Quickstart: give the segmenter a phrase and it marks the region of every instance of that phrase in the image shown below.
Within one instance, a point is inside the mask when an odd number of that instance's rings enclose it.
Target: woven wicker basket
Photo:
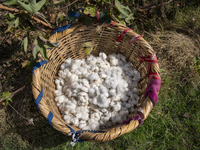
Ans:
[[[130,44],[129,42],[133,37],[137,37],[138,35],[135,31],[129,30],[126,34],[122,33],[128,28],[121,24],[112,22],[111,24],[93,24],[88,27],[82,24],[75,24],[65,31],[53,34],[49,39],[53,43],[58,42],[57,47],[46,51],[50,61],[34,71],[33,74],[33,84],[32,89],[34,97],[37,100],[41,91],[41,86],[43,90],[43,96],[38,106],[43,115],[48,119],[51,111],[51,123],[54,128],[63,133],[67,135],[71,132],[69,126],[75,131],[81,130],[73,125],[66,126],[65,122],[62,118],[60,113],[54,101],[55,79],[57,75],[57,71],[60,69],[60,65],[68,58],[70,57],[73,59],[82,59],[87,57],[84,50],[81,48],[82,44],[86,42],[90,42],[96,45],[95,50],[90,53],[97,56],[99,52],[105,52],[107,55],[114,52],[123,54],[141,74],[141,78],[138,84],[139,89],[138,94],[140,97],[140,102],[136,109],[142,108],[144,117],[144,121],[152,109],[153,105],[152,101],[147,97],[146,99],[144,96],[144,92],[147,85],[152,79],[147,77],[148,63],[141,63],[137,56],[141,56],[143,57],[154,54],[154,52],[150,45],[141,37],[136,40]],[[139,120],[132,120],[127,124],[122,125],[120,124],[109,129],[104,129],[105,132],[96,132],[98,133],[85,132],[81,134],[80,139],[86,141],[99,141],[99,142],[112,140],[116,138],[137,128],[139,124]],[[155,72],[159,74],[159,68],[158,63],[151,63],[150,72]],[[122,36],[125,35],[120,42],[116,42],[116,40],[120,35]],[[43,61],[42,57],[38,54],[38,61]],[[135,113],[130,115],[134,116],[137,112],[136,110]]]

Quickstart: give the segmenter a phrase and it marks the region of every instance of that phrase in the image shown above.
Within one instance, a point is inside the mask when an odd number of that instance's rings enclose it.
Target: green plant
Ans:
[[[11,95],[13,94],[8,92],[3,92],[1,96],[0,95],[1,98],[0,103],[2,103],[4,105],[8,104],[10,100],[12,103]],[[5,101],[5,102],[4,103],[4,101]]]
[[[42,7],[45,4],[46,0],[42,0],[37,3],[36,4],[36,0],[11,0],[4,3],[5,4],[10,6],[11,5],[17,5],[17,6],[22,9],[17,13],[15,14],[9,13],[6,18],[7,20],[8,25],[8,29],[5,31],[8,32],[14,33],[19,42],[23,48],[25,52],[27,52],[28,46],[31,41],[29,42],[31,32],[33,37],[37,36],[36,37],[33,44],[32,48],[32,52],[35,59],[38,52],[42,55],[43,58],[47,60],[48,58],[46,54],[46,48],[51,48],[56,46],[47,40],[41,37],[41,32],[40,34],[38,30],[42,30],[41,29],[33,19],[38,12]]]
[[[196,56],[192,59],[190,60],[193,62],[193,66],[198,75],[200,75],[200,58],[199,60],[198,56]]]

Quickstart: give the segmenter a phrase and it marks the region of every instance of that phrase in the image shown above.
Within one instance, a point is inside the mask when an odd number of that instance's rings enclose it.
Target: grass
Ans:
[[[200,91],[194,88],[190,82],[181,82],[182,76],[184,72],[176,74],[163,74],[166,72],[163,72],[161,89],[158,102],[143,125],[137,129],[114,140],[102,143],[95,143],[85,142],[80,144],[76,144],[73,148],[70,145],[71,138],[68,138],[52,128],[49,124],[46,119],[44,119],[35,107],[33,106],[31,115],[34,118],[35,126],[27,126],[25,121],[18,117],[18,115],[8,108],[0,108],[1,115],[0,126],[1,124],[0,133],[1,149],[49,149],[53,150],[66,149],[103,149],[134,149],[138,149],[142,150],[151,149],[199,149],[200,144],[200,111],[199,113],[200,105]],[[27,104],[24,108],[29,108]],[[16,118],[9,118],[14,117]]]
[[[13,98],[13,103],[10,104],[26,117],[33,118],[35,125],[27,125],[27,122],[21,118],[8,106],[0,106],[0,150],[18,150],[28,149],[41,150],[45,149],[52,150],[65,150],[77,149],[86,150],[90,149],[101,150],[107,149],[108,150],[128,150],[173,149],[189,149],[196,150],[200,149],[200,84],[200,78],[192,69],[189,59],[195,55],[199,54],[199,48],[197,44],[199,41],[184,33],[164,31],[147,35],[145,39],[150,43],[156,52],[160,63],[160,67],[164,70],[161,74],[162,80],[161,90],[159,94],[158,102],[144,122],[142,126],[114,140],[101,143],[96,143],[86,142],[77,144],[73,147],[70,145],[71,137],[67,137],[51,127],[48,121],[44,118],[35,105],[33,95],[32,97],[31,85],[28,85],[23,91],[16,94]],[[23,86],[31,72],[28,68],[23,67],[30,58],[29,53],[26,57],[22,52],[16,51],[21,48],[16,46],[17,44],[13,41],[10,45],[8,40],[4,45],[0,47],[0,56],[2,56],[0,64],[1,68],[0,72],[0,76],[3,88],[1,92],[5,91],[8,92],[14,91]],[[188,29],[188,28],[194,32],[199,33],[199,7],[186,7],[183,9],[176,12],[174,23],[178,26]],[[178,55],[181,53],[188,54],[186,55]],[[1,35],[5,34],[1,30]]]

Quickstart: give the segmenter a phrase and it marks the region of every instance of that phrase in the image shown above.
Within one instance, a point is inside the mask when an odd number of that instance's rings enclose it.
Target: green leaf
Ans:
[[[36,38],[32,46],[32,53],[34,58],[36,58],[37,54],[39,51],[37,48],[38,43],[37,38]]]
[[[3,93],[0,97],[5,99],[5,98],[9,97],[12,93],[4,92]]]
[[[33,14],[40,10],[43,5],[45,4],[46,0],[42,0],[37,3],[36,4],[36,0],[29,0],[29,3],[27,4],[24,3],[18,0],[19,1],[17,1],[20,8],[25,10],[32,14]]]
[[[122,19],[125,19],[126,17],[126,16],[122,14],[121,13],[118,17]]]
[[[36,4],[35,13],[39,11],[44,4],[45,4],[46,0],[42,0]]]
[[[44,46],[47,50],[47,48],[53,48],[57,46],[49,41],[48,40]]]
[[[17,5],[17,3],[18,5],[17,0],[10,0],[5,2],[4,3],[4,4],[9,6],[12,5]]]
[[[65,2],[65,0],[62,0],[54,2],[54,4],[59,4]]]
[[[124,20],[128,23],[130,23],[131,20],[134,20],[133,14],[131,14]]]
[[[41,54],[44,59],[48,60],[47,53],[46,52],[46,48],[45,48],[43,40],[40,39],[40,37],[37,37],[35,40],[33,45],[32,48],[33,57],[36,58],[38,52]]]
[[[14,19],[15,17],[12,13],[8,13],[7,17],[10,19]]]
[[[96,6],[92,5],[90,5],[86,6],[86,8],[84,10],[84,14],[89,15],[92,17],[95,17],[96,15],[96,10],[97,12]]]
[[[36,0],[29,0],[29,4],[26,4],[18,0],[17,3],[18,1],[18,5],[20,8],[25,10],[32,14],[34,14],[34,10],[32,9],[33,7],[32,5],[31,7],[32,3],[30,4],[30,1],[35,1],[36,4]]]
[[[12,93],[7,92],[3,92],[3,93],[0,97],[6,100],[5,101],[3,104],[4,105],[5,105],[10,102],[9,101],[13,102],[12,101],[11,97],[10,97]]]
[[[123,21],[118,22],[121,24],[122,24],[126,26],[126,23]]]
[[[124,16],[128,17],[129,13],[130,11],[131,13],[131,11],[127,5],[126,7],[121,4],[118,0],[115,0],[115,5],[118,11],[124,15]]]
[[[5,2],[4,3],[4,4],[9,6],[12,5],[17,5],[19,3],[17,2],[18,0],[9,0]],[[23,1],[28,2],[28,0],[21,0],[19,1]]]
[[[19,23],[19,18],[18,18],[14,21],[15,27],[15,28],[18,27]]]
[[[85,54],[88,55],[89,55],[92,50],[93,50],[93,46],[91,42],[87,42],[82,44],[82,49],[85,50]]]
[[[28,42],[28,38],[26,36],[24,39],[24,51],[27,52]]]

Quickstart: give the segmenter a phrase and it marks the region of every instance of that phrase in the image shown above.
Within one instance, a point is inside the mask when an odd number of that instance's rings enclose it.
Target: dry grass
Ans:
[[[156,53],[159,63],[160,68],[165,70],[168,71],[180,71],[185,68],[188,68],[191,64],[191,63],[190,59],[197,55],[199,55],[199,50],[196,46],[194,41],[189,37],[186,35],[180,33],[169,31],[165,31],[167,32],[161,32],[156,34],[148,33],[147,34],[148,38],[147,39],[148,42],[153,48]]]

